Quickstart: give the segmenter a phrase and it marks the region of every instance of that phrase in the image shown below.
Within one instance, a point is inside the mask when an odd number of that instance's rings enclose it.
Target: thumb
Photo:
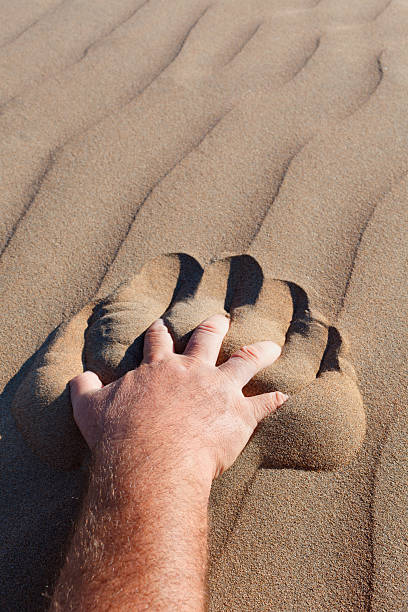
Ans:
[[[95,446],[100,434],[98,423],[98,416],[96,406],[92,406],[92,402],[86,401],[93,393],[99,390],[103,387],[102,383],[97,375],[91,371],[87,371],[71,380],[69,384],[74,419],[82,435],[91,449]]]
[[[277,411],[277,409],[281,407],[288,398],[288,395],[278,391],[263,394],[247,398],[247,401],[251,403],[251,408],[255,418],[258,423],[264,418]]]

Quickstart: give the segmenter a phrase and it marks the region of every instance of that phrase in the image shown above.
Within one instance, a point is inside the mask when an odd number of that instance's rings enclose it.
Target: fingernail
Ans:
[[[281,403],[281,405],[286,401],[287,401],[289,397],[288,395],[281,392],[277,392],[278,399]]]
[[[164,320],[161,318],[159,318],[154,321],[154,325],[163,326],[165,326]]]

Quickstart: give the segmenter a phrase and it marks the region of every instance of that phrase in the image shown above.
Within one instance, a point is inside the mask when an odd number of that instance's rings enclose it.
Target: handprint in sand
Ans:
[[[244,389],[246,396],[280,389],[291,397],[278,412],[262,422],[249,442],[255,470],[259,467],[275,468],[333,469],[348,462],[360,447],[365,434],[365,414],[355,375],[344,340],[338,329],[310,310],[307,295],[300,287],[290,282],[265,278],[256,260],[246,254],[214,261],[203,269],[194,258],[183,254],[168,254],[149,261],[134,278],[120,286],[114,293],[98,302],[90,303],[69,322],[61,326],[47,345],[41,349],[30,371],[17,391],[14,401],[14,414],[26,440],[41,457],[56,467],[69,468],[79,464],[86,450],[72,418],[67,384],[69,379],[84,369],[95,371],[106,385],[139,365],[142,357],[143,333],[154,320],[162,315],[171,332],[177,352],[183,350],[191,332],[203,320],[216,312],[229,312],[231,320],[230,329],[222,346],[219,362],[224,361],[241,346],[263,340],[272,340],[282,347],[281,357],[274,365],[260,372]]]

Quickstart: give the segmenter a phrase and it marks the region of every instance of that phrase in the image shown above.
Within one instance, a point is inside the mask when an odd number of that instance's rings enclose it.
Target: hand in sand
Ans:
[[[268,340],[242,348],[219,367],[216,363],[222,342],[229,327],[228,318],[216,314],[198,326],[193,333],[182,356],[175,353],[171,336],[163,322],[159,319],[146,331],[143,362],[140,367],[105,387],[93,372],[85,372],[71,381],[71,395],[75,419],[93,454],[89,485],[74,537],[52,601],[51,610],[156,610],[204,610],[206,601],[207,525],[207,508],[212,480],[229,467],[245,446],[259,421],[282,405],[287,396],[277,392],[246,398],[241,390],[259,370],[273,363],[280,354],[280,347]]]
[[[282,405],[287,396],[278,391],[248,398],[244,397],[241,389],[260,370],[272,364],[280,356],[280,346],[270,341],[261,342],[242,348],[225,363],[216,368],[216,363],[223,339],[229,328],[229,319],[223,315],[214,315],[196,328],[183,354],[175,354],[169,331],[161,319],[154,322],[146,332],[143,363],[137,369],[129,372],[119,380],[104,387],[95,373],[87,372],[73,379],[70,384],[74,417],[81,432],[91,449],[98,451],[98,442],[107,447],[139,447],[153,460],[178,463],[189,462],[197,468],[197,477],[214,478],[231,466],[248,441],[259,421]]]

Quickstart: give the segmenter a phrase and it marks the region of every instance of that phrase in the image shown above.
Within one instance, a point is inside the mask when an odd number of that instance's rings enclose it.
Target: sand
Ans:
[[[58,469],[77,469],[86,458],[86,447],[73,419],[68,387],[69,380],[79,371],[90,370],[97,373],[103,384],[109,384],[140,364],[143,357],[144,332],[157,317],[163,318],[174,340],[176,352],[182,352],[196,326],[214,313],[229,313],[230,327],[222,346],[218,362],[223,363],[242,346],[269,338],[283,349],[279,361],[258,373],[243,389],[246,396],[280,390],[291,396],[280,410],[262,423],[249,443],[257,449],[246,449],[258,458],[251,466],[252,474],[261,467],[330,470],[346,465],[361,448],[366,429],[366,416],[356,377],[347,346],[336,327],[328,325],[321,315],[309,309],[307,296],[297,285],[279,280],[266,279],[261,268],[254,258],[245,255],[219,259],[202,268],[197,260],[185,254],[168,254],[149,260],[138,274],[104,299],[87,304],[73,319],[61,325],[38,352],[15,394],[11,410],[25,440],[43,461]],[[309,410],[311,393],[313,397],[313,410]]]
[[[71,317],[136,278],[155,257],[181,251],[195,259],[195,270],[218,270],[203,286],[202,294],[225,306],[224,258],[248,253],[262,270],[265,302],[259,292],[259,308],[241,295],[242,321],[235,343],[264,319],[268,333],[286,336],[289,319],[306,305],[313,325],[301,342],[293,344],[292,378],[316,380],[295,390],[307,417],[332,405],[333,414],[347,414],[347,397],[360,390],[368,428],[360,451],[330,469],[317,470],[318,465],[274,464],[270,445],[259,461],[259,444],[249,445],[235,466],[215,483],[211,503],[211,610],[347,610],[402,611],[408,608],[407,471],[404,464],[407,426],[407,333],[408,125],[406,109],[408,78],[408,5],[401,0],[339,0],[161,1],[26,0],[17,4],[0,1],[0,166],[1,170],[0,271],[0,305],[2,536],[0,606],[2,610],[41,610],[48,605],[43,594],[56,575],[80,497],[84,470],[59,471],[39,460],[26,443],[11,413],[29,414],[15,396],[32,375],[41,378],[41,361],[69,324],[80,347],[85,321]],[[18,419],[26,440],[39,447],[52,434],[53,422]],[[78,350],[67,352],[66,362],[56,360],[51,392],[59,396],[65,389],[57,367],[79,368]],[[139,292],[143,306],[132,309],[142,327],[156,309],[165,310],[156,294],[150,308],[147,288]],[[187,331],[179,305],[168,316],[182,337]],[[324,401],[314,387],[326,375],[336,376]],[[162,287],[168,270],[159,265],[148,280]],[[311,422],[300,431],[323,434],[321,427]],[[321,372],[323,354],[336,366]]]

